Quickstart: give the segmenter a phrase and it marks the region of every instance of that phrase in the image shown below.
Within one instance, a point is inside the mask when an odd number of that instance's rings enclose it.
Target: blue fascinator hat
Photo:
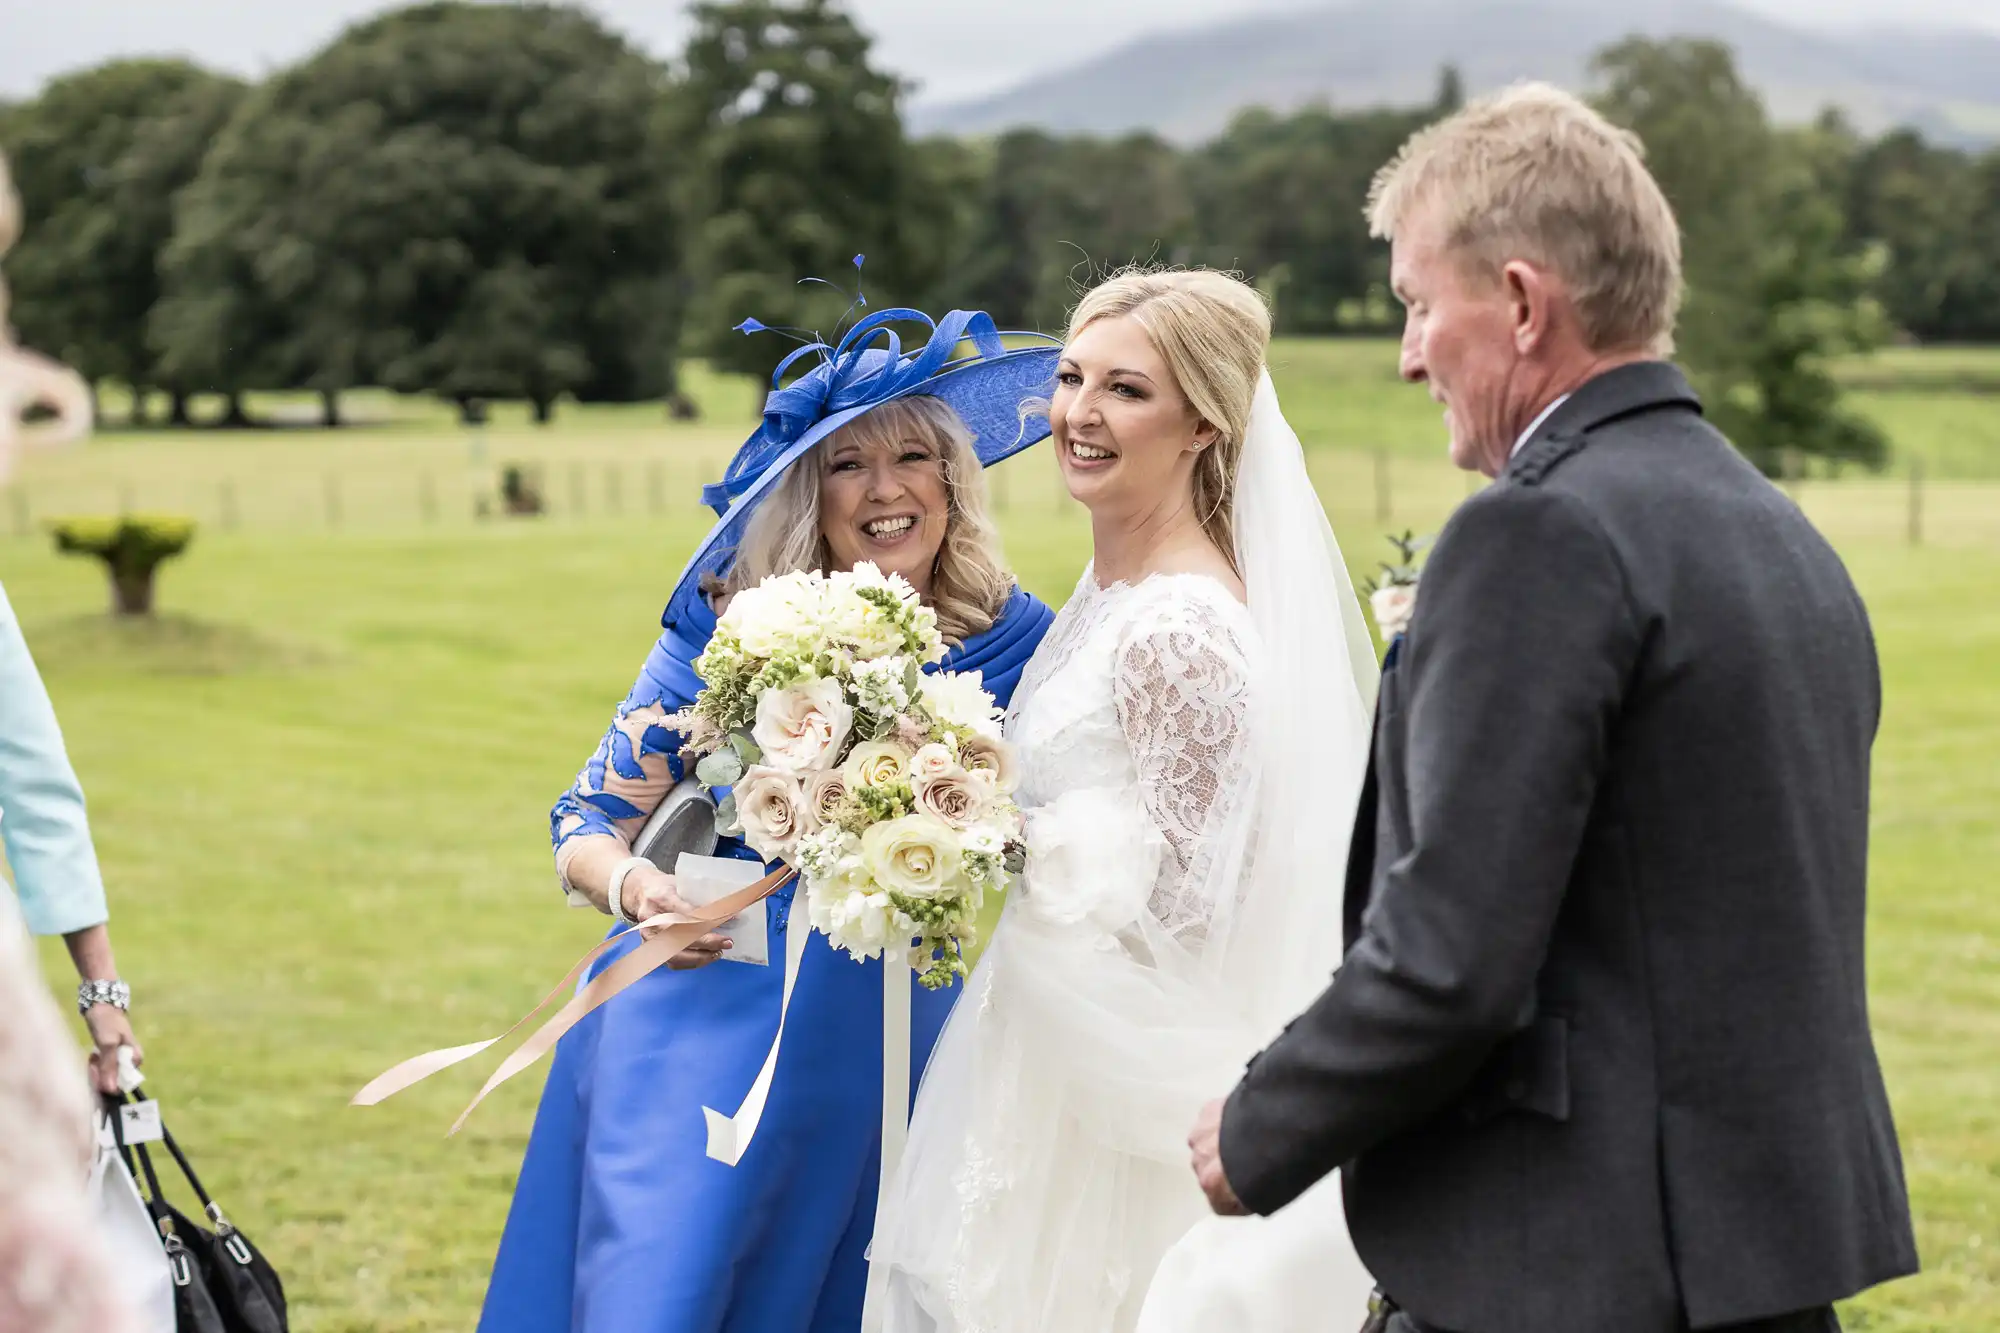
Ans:
[[[721,480],[703,488],[702,499],[720,518],[697,548],[680,577],[662,619],[669,627],[687,612],[705,577],[726,570],[755,508],[799,459],[837,430],[877,407],[907,396],[929,396],[945,402],[966,425],[981,463],[989,466],[1039,442],[1050,434],[1045,416],[1022,414],[1024,404],[1051,391],[1061,343],[1042,334],[1008,336],[1038,339],[1035,345],[1011,348],[986,312],[954,310],[935,320],[914,308],[888,308],[867,315],[830,346],[819,340],[793,350],[776,368],[760,425],[733,457]],[[906,353],[896,326],[917,325],[926,335],[921,345]],[[753,318],[736,327],[748,335],[767,330]],[[807,360],[811,366],[787,384],[786,377]]]

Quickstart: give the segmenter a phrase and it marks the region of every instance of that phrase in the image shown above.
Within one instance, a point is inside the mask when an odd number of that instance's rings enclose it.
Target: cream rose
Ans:
[[[955,829],[965,829],[977,819],[993,795],[991,784],[955,769],[937,777],[916,779],[913,785],[915,804],[918,811],[934,815]]]
[[[802,792],[798,779],[788,772],[761,765],[753,767],[734,785],[733,792],[744,841],[766,861],[789,855],[806,830]]]
[[[917,898],[932,898],[955,887],[960,872],[962,855],[958,835],[947,823],[932,814],[918,813],[871,826],[862,836],[862,857],[869,872],[883,889]]]
[[[803,807],[808,825],[815,831],[833,823],[840,808],[849,799],[850,791],[845,774],[836,768],[813,773],[805,779]]]
[[[1017,761],[1012,747],[999,739],[975,734],[961,745],[959,761],[964,770],[976,779],[988,780],[996,794],[1012,794],[1018,783]]]
[[[767,689],[759,699],[752,734],[767,765],[790,772],[802,773],[831,767],[852,726],[852,711],[845,701],[839,681],[816,677],[785,689]]]
[[[910,772],[911,752],[897,741],[877,741],[858,744],[850,754],[842,770],[850,787],[886,787],[906,779]]]
[[[1371,608],[1382,637],[1386,642],[1405,632],[1413,616],[1417,598],[1417,586],[1412,584],[1399,584],[1378,588],[1370,597]]]

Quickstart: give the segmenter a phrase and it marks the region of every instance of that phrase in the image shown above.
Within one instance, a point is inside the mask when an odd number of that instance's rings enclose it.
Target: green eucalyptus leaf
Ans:
[[[733,749],[718,751],[703,758],[696,766],[696,776],[703,785],[711,788],[731,786],[741,778],[746,766]]]

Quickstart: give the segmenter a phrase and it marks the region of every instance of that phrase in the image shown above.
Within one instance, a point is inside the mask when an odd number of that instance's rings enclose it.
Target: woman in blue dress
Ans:
[[[789,887],[766,901],[772,967],[726,962],[729,941],[711,935],[580,1022],[559,1044],[536,1117],[479,1327],[486,1333],[850,1333],[860,1322],[879,1171],[882,1081],[880,960],[858,964],[816,935],[807,943],[774,1082],[755,1144],[735,1168],[706,1157],[703,1106],[735,1108],[750,1088],[777,1028]],[[942,669],[977,672],[1003,705],[1051,619],[1049,609],[1017,587],[1002,562],[980,469],[1044,437],[1047,425],[1026,410],[1054,379],[1054,348],[1006,350],[985,315],[951,312],[920,351],[906,357],[885,326],[922,315],[886,310],[862,322],[794,384],[773,389],[761,426],[704,499],[724,515],[682,575],[663,616],[663,632],[593,757],[551,812],[557,871],[564,890],[607,911],[616,881],[624,920],[680,908],[671,876],[631,861],[631,840],[679,776],[679,738],[661,724],[700,688],[693,667],[728,596],[772,573],[872,563],[906,577],[933,608],[952,649]],[[912,1086],[959,990],[928,992],[913,983]],[[716,853],[754,859],[734,838]]]

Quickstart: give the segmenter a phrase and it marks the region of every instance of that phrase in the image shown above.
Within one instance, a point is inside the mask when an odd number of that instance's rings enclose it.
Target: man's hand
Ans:
[[[1226,1176],[1220,1154],[1220,1132],[1225,1101],[1217,1099],[1203,1108],[1189,1137],[1193,1169],[1214,1213],[1223,1216],[1244,1216],[1249,1211],[1237,1197]]]
[[[92,1082],[98,1092],[109,1095],[119,1093],[117,1053],[121,1045],[133,1048],[135,1064],[142,1064],[144,1057],[126,1012],[108,1004],[91,1006],[84,1017],[94,1048],[89,1061]]]
[[[628,916],[642,923],[651,917],[664,914],[692,915],[695,910],[678,896],[675,877],[650,866],[639,866],[629,872],[622,886],[624,905]],[[667,964],[673,970],[694,970],[715,962],[732,946],[733,941],[712,932],[696,940]],[[647,930],[642,932],[649,937],[655,932]]]

